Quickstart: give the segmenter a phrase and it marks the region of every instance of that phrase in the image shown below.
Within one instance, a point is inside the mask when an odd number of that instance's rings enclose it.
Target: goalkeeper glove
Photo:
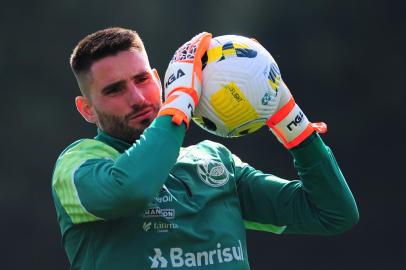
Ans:
[[[323,133],[327,132],[327,126],[324,122],[316,123],[310,123],[310,122],[296,103],[285,83],[281,79],[279,83],[278,90],[279,94],[281,95],[279,103],[275,113],[268,119],[266,123],[270,128],[273,133],[284,146],[288,149],[290,149],[298,145],[314,132]]]
[[[204,32],[197,35],[180,47],[175,53],[166,71],[164,82],[164,93],[165,101],[160,110],[158,115],[168,115],[172,116],[172,121],[178,125],[185,123],[187,128],[189,127],[189,123],[194,110],[198,103],[200,97],[202,85],[202,63],[201,59],[208,48],[212,35],[206,32]]]

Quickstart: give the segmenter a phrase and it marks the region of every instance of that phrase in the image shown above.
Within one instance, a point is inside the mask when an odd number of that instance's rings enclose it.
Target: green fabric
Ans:
[[[265,174],[244,163],[223,146],[215,142],[205,141],[189,147],[181,148],[185,127],[172,124],[170,117],[158,117],[135,144],[129,145],[100,131],[95,140],[83,140],[69,147],[59,158],[69,164],[78,159],[68,153],[76,149],[81,149],[79,166],[66,166],[58,160],[55,170],[53,183],[71,182],[70,186],[53,185],[53,194],[64,246],[73,269],[201,269],[244,270],[249,269],[245,230],[252,229],[276,233],[294,233],[331,234],[341,232],[354,223],[354,218],[357,214],[355,203],[342,175],[333,160],[332,154],[317,135],[312,136],[302,146],[292,150],[301,180],[289,181],[270,174]],[[81,212],[87,215],[89,219],[78,219],[70,209],[65,196],[76,203]],[[337,195],[333,203],[326,199],[333,194]],[[93,144],[98,146],[89,151]],[[92,220],[90,216],[100,218]]]
[[[286,226],[276,226],[272,224],[264,224],[253,222],[248,221],[244,221],[245,228],[252,230],[264,231],[273,233],[277,234],[281,234],[286,228]]]
[[[358,211],[355,201],[337,164],[331,151],[323,142],[318,134],[314,134],[301,145],[290,151],[294,158],[300,180],[289,181],[270,174],[265,174],[242,162],[238,157],[234,156],[238,179],[238,191],[244,219],[248,229],[260,229],[277,233],[306,234],[329,235],[340,233],[346,230],[358,221]]]
[[[102,159],[107,158],[112,159],[116,159],[119,154],[115,149],[99,141],[91,139],[84,139],[77,143],[58,158],[53,176],[52,184],[53,188],[56,192],[62,206],[71,219],[74,224],[99,220],[102,219],[90,213],[83,207],[74,182],[74,175],[81,165],[89,159]]]

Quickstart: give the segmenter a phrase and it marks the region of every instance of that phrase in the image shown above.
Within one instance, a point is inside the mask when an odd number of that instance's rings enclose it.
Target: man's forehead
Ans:
[[[104,78],[107,75],[125,75],[122,73],[131,72],[129,73],[138,72],[142,72],[149,69],[149,63],[146,54],[138,51],[130,50],[132,51],[123,51],[118,53],[114,55],[107,56],[96,61],[90,68],[90,73],[94,78],[101,74]]]
[[[128,79],[138,74],[150,71],[150,67],[148,59],[146,53],[134,50],[126,50],[118,53],[114,55],[107,56],[100,59],[93,63],[88,72],[83,77],[88,87],[96,87],[98,88],[104,85],[122,80]]]

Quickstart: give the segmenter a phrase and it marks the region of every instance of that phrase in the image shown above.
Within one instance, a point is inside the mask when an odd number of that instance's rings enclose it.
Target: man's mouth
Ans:
[[[141,121],[146,118],[150,118],[148,117],[152,116],[153,111],[152,108],[148,107],[146,107],[137,112],[132,114],[128,117],[128,121]]]

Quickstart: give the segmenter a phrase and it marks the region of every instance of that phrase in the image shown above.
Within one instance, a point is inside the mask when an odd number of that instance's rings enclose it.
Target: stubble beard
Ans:
[[[109,114],[96,110],[98,117],[98,127],[105,132],[114,137],[122,140],[130,144],[134,143],[138,139],[144,131],[151,123],[154,119],[147,118],[143,120],[139,123],[140,127],[133,127],[128,124],[131,116],[135,114],[143,108],[135,108],[131,114],[124,116],[120,116]],[[155,105],[157,106],[152,106],[154,111],[158,113],[160,105]]]

